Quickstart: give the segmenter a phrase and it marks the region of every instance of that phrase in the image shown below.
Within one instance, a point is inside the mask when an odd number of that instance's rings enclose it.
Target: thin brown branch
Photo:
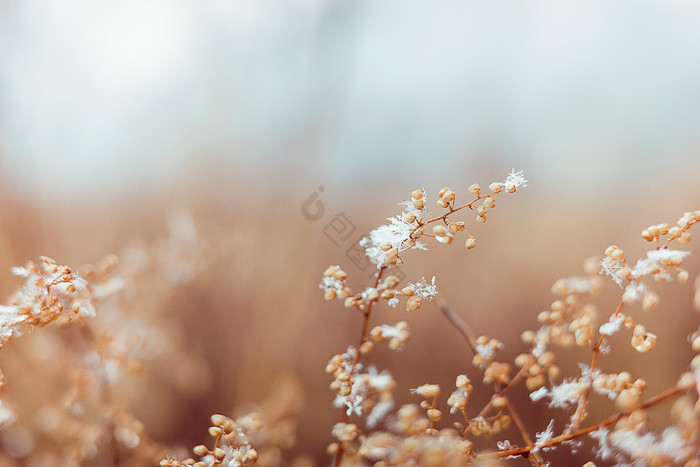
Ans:
[[[618,422],[619,420],[637,410],[643,410],[653,406],[665,400],[691,390],[696,390],[696,385],[693,383],[683,386],[679,386],[673,387],[630,409],[607,418],[600,422],[577,430],[573,432],[563,434],[544,442],[539,445],[531,444],[527,446],[491,453],[484,454],[476,457],[483,459],[498,458],[512,456],[522,456],[536,449],[548,448],[559,444],[585,435],[604,427],[606,427]]]
[[[587,415],[586,409],[593,383],[593,373],[595,372],[597,365],[597,360],[600,353],[600,350],[605,338],[608,337],[608,334],[603,333],[593,348],[593,352],[589,369],[589,380],[582,394],[579,399],[576,410],[572,419],[572,423],[567,432],[574,432]],[[616,309],[609,319],[612,319],[620,314],[625,302],[621,300]]]
[[[453,311],[442,297],[438,296],[437,298],[439,306],[443,314],[464,338],[473,354],[475,356],[477,352],[476,347],[476,337],[474,333],[464,320],[459,315]]]

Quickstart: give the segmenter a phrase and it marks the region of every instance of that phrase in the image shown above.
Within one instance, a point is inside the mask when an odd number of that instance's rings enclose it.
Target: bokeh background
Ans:
[[[325,266],[338,263],[350,273],[350,283],[363,288],[369,273],[354,266],[345,253],[356,240],[399,210],[396,204],[420,186],[433,195],[447,185],[465,200],[468,185],[502,180],[511,168],[525,171],[530,186],[501,200],[487,223],[473,228],[479,247],[466,253],[460,245],[431,245],[432,252],[412,255],[404,270],[408,280],[435,275],[440,293],[477,331],[506,341],[506,356],[522,351],[518,336],[553,299],[548,289],[557,278],[581,273],[583,260],[616,243],[635,259],[646,250],[638,232],[652,223],[671,222],[700,202],[700,105],[700,5],[690,1],[495,2],[434,2],[309,0],[105,1],[42,2],[4,0],[0,8],[0,271],[44,254],[70,265],[93,263],[109,252],[126,258],[136,248],[156,256],[173,237],[196,245],[194,274],[173,279],[157,300],[148,301],[206,368],[206,376],[190,382],[201,390],[161,397],[157,374],[129,400],[156,440],[191,446],[203,442],[208,416],[263,399],[279,373],[288,371],[300,378],[306,397],[293,454],[306,453],[323,464],[332,424],[338,417],[323,369],[328,358],[356,341],[361,322],[338,303],[325,303],[317,286]],[[432,304],[414,313],[382,308],[374,323],[407,320],[415,332],[403,353],[376,353],[374,363],[392,370],[399,384],[398,400],[412,401],[407,389],[429,381],[451,386],[457,373],[473,372],[465,345]],[[698,316],[691,311],[692,289],[660,286],[661,306],[641,319],[660,339],[652,356],[632,355],[624,339],[618,343],[622,356],[602,362],[608,370],[624,366],[649,380],[649,395],[673,384],[691,356],[685,336],[698,325]],[[334,242],[324,228],[340,213],[356,227],[350,237]],[[304,216],[302,206],[314,193],[325,210],[317,221]],[[525,416],[533,432],[545,429],[550,416],[539,411]],[[602,312],[614,305],[619,291],[609,282],[600,302]],[[19,284],[6,273],[0,291],[7,296]],[[131,284],[142,297],[148,296],[149,281]],[[578,356],[572,355],[564,374],[575,375]],[[699,270],[696,257],[687,262],[693,279]],[[20,398],[9,385],[7,398]]]

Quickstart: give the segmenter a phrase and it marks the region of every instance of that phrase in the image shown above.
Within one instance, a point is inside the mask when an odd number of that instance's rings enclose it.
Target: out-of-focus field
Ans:
[[[118,387],[117,396],[130,406],[156,440],[189,447],[202,442],[210,413],[231,414],[265,398],[281,373],[295,375],[304,391],[303,409],[298,417],[297,441],[290,454],[308,454],[323,466],[325,446],[331,441],[330,428],[339,418],[339,410],[330,407],[333,396],[324,367],[330,357],[358,341],[361,318],[337,301],[325,302],[318,287],[322,271],[330,264],[340,264],[349,274],[349,283],[359,289],[369,284],[370,269],[360,270],[345,254],[356,240],[399,210],[396,202],[407,198],[414,186],[361,184],[341,187],[326,186],[318,199],[325,205],[324,216],[311,221],[302,214],[302,205],[319,187],[306,181],[273,190],[246,181],[244,176],[212,170],[205,184],[176,179],[156,195],[135,194],[96,203],[88,198],[64,202],[59,196],[43,204],[13,194],[11,184],[3,186],[0,268],[6,272],[0,286],[6,296],[20,283],[9,275],[9,268],[44,254],[72,266],[98,262],[108,252],[122,259],[118,271],[129,276],[130,268],[142,271],[140,280],[126,283],[122,298],[108,308],[117,337],[122,324],[136,328],[143,322],[141,339],[169,339],[168,355],[147,352],[142,373],[124,378]],[[608,196],[591,193],[586,197],[544,189],[531,180],[530,186],[500,199],[486,224],[476,224],[469,213],[462,217],[477,239],[477,249],[465,251],[460,241],[451,245],[429,244],[431,251],[410,253],[403,268],[407,281],[434,276],[441,295],[477,332],[504,341],[506,361],[526,349],[518,337],[523,330],[536,328],[536,315],[554,300],[549,288],[557,278],[581,274],[584,258],[601,254],[610,243],[624,248],[629,258],[639,258],[648,247],[638,233],[650,223],[674,221],[698,199],[696,188],[680,190],[671,202],[663,196],[662,180],[643,203],[635,204],[624,194]],[[433,303],[412,312],[380,306],[372,317],[372,325],[407,320],[412,331],[412,341],[399,353],[377,350],[368,359],[380,369],[388,368],[396,379],[398,402],[416,402],[407,389],[430,381],[449,389],[460,372],[479,380],[467,347]],[[673,385],[692,355],[684,337],[697,325],[698,315],[691,309],[692,287],[659,284],[660,305],[646,314],[637,306],[632,314],[658,336],[658,347],[649,355],[635,354],[625,337],[612,339],[613,353],[600,362],[605,370],[624,368],[649,382],[648,395]],[[8,382],[5,398],[19,409],[21,427],[30,428],[39,401],[53,395],[45,390],[68,376],[47,370],[47,352],[61,343],[62,330],[43,329],[8,344],[0,353],[0,362]],[[527,408],[522,413],[531,431],[542,431],[550,417],[528,403],[526,393],[516,392],[514,401]],[[346,240],[330,239],[326,226],[341,212],[357,229]],[[482,174],[466,172],[449,176],[459,200],[472,182],[491,183]],[[603,317],[613,311],[621,290],[608,280],[598,303]],[[570,351],[561,363],[564,375],[577,376],[576,362],[590,359],[587,351]],[[472,404],[483,405],[487,393],[477,385]],[[692,256],[686,265],[694,279],[698,271],[698,259]],[[592,411],[595,418],[610,410],[604,401]],[[437,185],[424,187],[430,196],[442,188]],[[591,458],[585,450],[580,459]]]
[[[414,189],[424,186],[431,204],[444,185],[466,202],[467,186],[502,181],[511,169],[523,170],[530,186],[498,199],[485,224],[476,224],[473,213],[458,216],[476,238],[477,248],[429,243],[429,252],[409,252],[402,270],[408,282],[435,276],[439,295],[477,332],[504,341],[503,362],[526,350],[519,337],[555,299],[549,290],[557,278],[583,273],[583,261],[616,243],[633,263],[650,248],[639,233],[650,224],[673,223],[685,212],[700,209],[700,118],[699,5],[691,2],[608,0],[575,5],[559,2],[518,3],[295,0],[283,3],[260,0],[143,0],[46,2],[25,0],[0,2],[0,296],[7,297],[22,283],[9,269],[46,255],[70,267],[101,263],[109,253],[120,258],[114,274],[123,278],[123,288],[98,304],[96,323],[144,367],[139,374],[122,374],[113,396],[136,414],[155,441],[181,448],[180,457],[205,440],[211,413],[235,416],[263,399],[297,411],[296,442],[285,451],[286,465],[302,454],[325,466],[332,425],[341,419],[324,369],[330,357],[357,343],[362,322],[357,312],[323,299],[320,276],[329,265],[341,265],[355,290],[370,285],[370,269],[355,265],[348,252],[362,236],[395,215]],[[0,465],[55,465],[58,460],[26,462],[31,450],[71,444],[47,435],[57,418],[43,408],[61,402],[85,345],[79,330],[52,326],[14,340],[0,350],[0,364],[7,382],[1,400],[18,410],[17,425],[0,432]],[[378,347],[367,360],[395,376],[398,403],[419,402],[408,390],[424,383],[440,383],[442,409],[459,373],[480,380],[467,347],[433,302],[413,312],[379,306],[370,324],[408,322],[413,336],[401,353]],[[661,299],[652,312],[629,311],[659,339],[653,352],[641,356],[630,347],[628,333],[610,339],[614,352],[600,359],[603,371],[625,369],[649,382],[645,397],[673,385],[692,357],[686,337],[699,326],[691,289],[700,269],[697,237],[687,247],[695,252],[682,265],[691,272],[688,285],[653,284]],[[533,435],[547,428],[550,414],[519,390],[512,395]],[[621,289],[608,278],[597,302],[602,321],[615,309]],[[561,352],[563,376],[580,376],[578,362],[590,362],[588,350]],[[572,460],[551,456],[554,465],[582,464],[591,457],[585,448]],[[481,407],[490,392],[477,382],[470,404]],[[591,420],[611,413],[611,401],[596,400]],[[334,220],[341,218],[349,230],[331,239]],[[668,409],[656,410],[652,424],[664,424]],[[317,220],[304,206],[324,210]],[[562,410],[556,426],[561,429],[568,414]]]

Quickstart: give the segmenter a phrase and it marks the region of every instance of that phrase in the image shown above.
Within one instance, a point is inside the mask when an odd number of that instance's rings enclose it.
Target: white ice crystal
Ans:
[[[648,251],[647,254],[647,258],[639,260],[632,270],[632,276],[636,278],[652,274],[657,274],[668,275],[664,270],[664,266],[668,266],[668,262],[679,263],[692,252],[687,251],[664,249]]]
[[[520,171],[516,172],[513,168],[505,180],[504,184],[507,191],[511,186],[516,188],[521,187],[527,187],[528,180],[524,178],[524,172]]]
[[[554,420],[551,420],[546,430],[542,432],[538,432],[536,435],[535,449],[534,447],[533,452],[536,452],[543,448],[545,444],[553,438],[554,434],[554,429],[553,431],[554,424]]]
[[[626,316],[622,313],[618,313],[618,314],[611,316],[609,320],[605,323],[600,326],[599,331],[601,335],[605,335],[610,336],[614,334],[619,331],[622,327],[624,320]]]
[[[394,402],[390,400],[379,402],[374,406],[368,415],[366,421],[366,426],[369,428],[373,428],[377,426],[379,422],[380,422],[390,413],[394,406]]]
[[[386,243],[390,245],[399,252],[401,252],[411,248],[425,250],[428,248],[422,243],[417,241],[413,247],[403,244],[409,240],[411,235],[416,229],[427,213],[426,207],[420,210],[416,209],[411,200],[399,203],[404,209],[402,215],[388,218],[389,223],[378,227],[370,232],[368,237],[363,238],[359,244],[364,247],[366,256],[379,267],[385,266],[389,261],[387,253],[380,248],[380,245]],[[403,213],[416,218],[410,223],[404,220]],[[425,194],[423,194],[423,202],[425,206]]]
[[[546,397],[550,399],[549,407],[567,408],[577,403],[580,396],[587,386],[598,375],[597,371],[591,374],[590,369],[587,365],[579,364],[582,372],[582,376],[576,379],[566,379],[558,385],[554,385],[549,389],[543,387],[531,393],[529,398],[536,402]]]
[[[652,458],[664,458],[672,461],[674,465],[682,465],[688,458],[694,454],[694,449],[680,434],[677,427],[672,426],[665,429],[660,438],[652,432],[641,432],[637,430],[616,430],[611,432],[608,428],[601,428],[589,434],[599,443],[598,455],[603,461],[612,458],[619,462],[624,461],[625,457],[635,460],[634,465],[646,465],[646,463],[640,464],[636,461],[641,461]]]
[[[433,276],[430,285],[423,276],[416,284],[407,284],[412,290],[414,296],[422,300],[431,300],[438,293],[435,284],[435,277]]]
[[[600,274],[606,274],[611,276],[612,280],[616,283],[622,288],[622,279],[616,274],[618,270],[622,268],[623,264],[620,260],[616,260],[610,257],[604,257],[600,263],[602,267]]]

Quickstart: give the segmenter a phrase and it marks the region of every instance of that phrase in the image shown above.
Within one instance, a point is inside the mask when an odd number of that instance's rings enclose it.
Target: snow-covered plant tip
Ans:
[[[611,352],[610,335],[627,332],[633,352],[648,353],[656,346],[656,336],[645,327],[633,306],[640,301],[642,310],[651,310],[660,299],[652,290],[654,281],[687,283],[690,274],[681,266],[690,253],[674,247],[690,241],[690,228],[700,220],[700,211],[685,213],[674,226],[659,223],[644,230],[641,236],[654,247],[635,263],[628,263],[622,248],[608,246],[602,259],[587,259],[583,275],[558,279],[551,289],[558,298],[536,317],[540,328],[522,332],[524,350],[510,363],[497,360],[504,343],[486,336],[476,336],[462,318],[441,299],[440,307],[447,320],[461,333],[473,355],[474,369],[465,369],[445,396],[439,384],[425,384],[410,390],[421,402],[396,408],[394,394],[400,391],[390,373],[365,362],[375,346],[385,343],[394,351],[403,348],[411,336],[405,314],[398,323],[369,326],[374,310],[383,303],[395,308],[402,301],[408,311],[414,311],[437,296],[436,277],[418,279],[402,284],[394,272],[403,265],[409,250],[425,250],[427,237],[447,245],[460,238],[468,251],[477,245],[472,228],[455,216],[476,210],[476,223],[483,223],[499,195],[515,192],[528,183],[521,172],[512,171],[504,182],[493,182],[485,192],[475,183],[466,190],[471,200],[459,204],[456,192],[444,187],[437,195],[438,214],[429,215],[427,194],[420,188],[412,192],[411,199],[401,204],[404,211],[370,233],[361,243],[376,268],[373,283],[362,290],[350,290],[347,273],[335,265],[325,270],[320,286],[327,300],[341,299],[345,307],[356,311],[361,321],[359,341],[331,358],[325,370],[334,378],[330,385],[341,417],[331,430],[334,441],[327,447],[335,466],[376,465],[498,465],[525,459],[536,466],[549,465],[548,456],[578,452],[584,439],[594,446],[587,465],[675,465],[700,466],[700,328],[688,337],[694,356],[687,368],[667,390],[653,395],[645,394],[646,382],[623,369],[609,373],[598,368],[599,355]],[[530,430],[510,397],[517,390],[526,391],[537,410],[552,410],[551,420],[539,430]],[[606,274],[622,289],[618,306],[609,313],[600,312],[592,302],[604,286]],[[671,424],[658,433],[650,427],[648,409],[671,399]],[[561,348],[591,349],[588,360],[574,368],[562,369],[556,362]],[[481,379],[491,393],[486,405],[473,407],[470,403],[474,379]],[[589,414],[592,402],[611,407],[607,417],[595,419]],[[450,410],[449,417],[436,407],[443,396]],[[700,312],[700,286],[696,284],[695,306]],[[563,413],[568,413],[566,422],[557,422]]]

